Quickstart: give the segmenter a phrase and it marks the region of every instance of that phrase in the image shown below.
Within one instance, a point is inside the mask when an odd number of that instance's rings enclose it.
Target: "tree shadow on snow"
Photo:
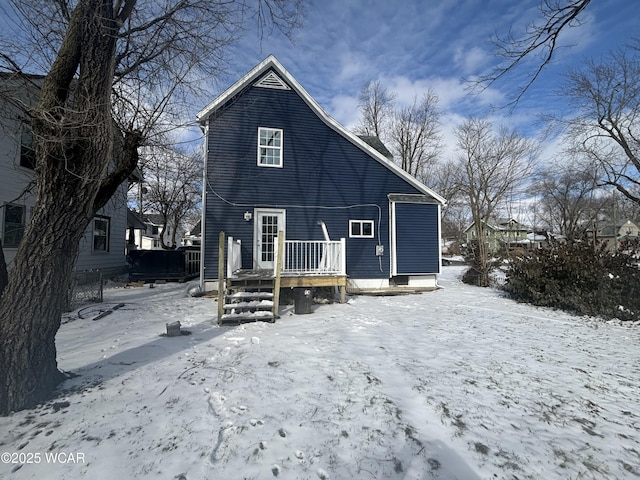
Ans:
[[[159,335],[150,342],[121,351],[93,363],[80,367],[76,370],[62,372],[69,378],[59,386],[54,398],[96,386],[104,382],[130,372],[146,365],[156,362],[192,348],[197,345],[205,343],[218,336],[228,333],[228,329],[218,327],[210,321],[205,321],[185,328],[182,335],[169,337],[165,334]]]

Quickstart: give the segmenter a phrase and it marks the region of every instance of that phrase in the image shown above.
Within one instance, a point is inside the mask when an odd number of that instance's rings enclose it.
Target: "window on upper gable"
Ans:
[[[258,166],[273,167],[282,167],[283,159],[283,131],[280,129],[266,128],[260,127],[258,131],[258,158],[257,160]]]
[[[374,221],[370,220],[349,220],[349,234],[350,238],[374,238]]]

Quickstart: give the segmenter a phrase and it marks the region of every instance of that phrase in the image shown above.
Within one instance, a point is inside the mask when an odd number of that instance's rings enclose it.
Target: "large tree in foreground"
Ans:
[[[176,0],[58,0],[54,2],[16,0],[13,4],[20,19],[16,24],[28,28],[27,34],[18,38],[20,43],[32,39],[32,45],[12,45],[7,30],[1,38],[0,69],[21,75],[25,69],[38,67],[46,71],[37,105],[25,112],[33,132],[35,150],[36,200],[31,220],[25,231],[6,285],[0,285],[0,413],[4,414],[35,405],[48,397],[63,378],[57,367],[55,340],[80,240],[86,227],[97,211],[136,167],[139,147],[150,132],[170,114],[173,103],[185,98],[196,80],[210,75],[218,67],[225,47],[235,39],[246,18],[257,16],[260,28],[270,21],[286,30],[300,19],[299,0],[256,0],[251,10],[246,1]]]
[[[518,191],[531,174],[533,158],[537,152],[537,144],[514,131],[504,128],[495,129],[492,123],[486,120],[471,118],[464,121],[456,130],[458,156],[454,161],[456,176],[455,183],[461,195],[465,197],[470,209],[475,231],[476,242],[473,262],[469,273],[466,277],[472,279],[471,283],[484,287],[489,285],[491,268],[488,246],[484,240],[487,226],[499,210],[514,193]]]

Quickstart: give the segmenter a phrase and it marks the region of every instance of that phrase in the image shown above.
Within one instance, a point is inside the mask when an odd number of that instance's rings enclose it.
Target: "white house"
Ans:
[[[166,229],[163,228],[163,220],[162,215],[151,213],[139,216],[144,223],[144,229],[135,229],[135,244],[137,249],[146,250],[162,250],[161,239],[164,239],[165,245],[170,245],[170,241],[171,227],[168,225]]]
[[[8,268],[11,269],[16,252],[30,218],[35,201],[32,187],[34,178],[33,163],[33,139],[29,127],[22,119],[23,114],[21,107],[34,105],[38,100],[41,77],[36,76],[22,77],[0,73],[0,236]],[[86,230],[80,245],[80,249],[75,266],[76,271],[99,270],[106,276],[121,274],[127,271],[125,248],[127,224],[127,186],[125,182],[106,205],[96,215]]]

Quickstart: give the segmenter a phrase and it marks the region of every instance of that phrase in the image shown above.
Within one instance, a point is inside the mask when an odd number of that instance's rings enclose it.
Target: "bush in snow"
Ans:
[[[518,301],[555,308],[579,314],[626,320],[640,320],[640,271],[637,245],[626,245],[625,250],[609,251],[603,243],[595,243],[587,238],[578,240],[566,242],[551,240],[546,247],[512,259],[504,288],[510,296]]]
[[[488,287],[493,283],[492,272],[502,264],[502,258],[489,258],[483,259],[479,252],[477,241],[472,241],[467,245],[467,249],[465,253],[465,261],[469,264],[469,268],[463,273],[462,282],[472,285],[484,287]]]

